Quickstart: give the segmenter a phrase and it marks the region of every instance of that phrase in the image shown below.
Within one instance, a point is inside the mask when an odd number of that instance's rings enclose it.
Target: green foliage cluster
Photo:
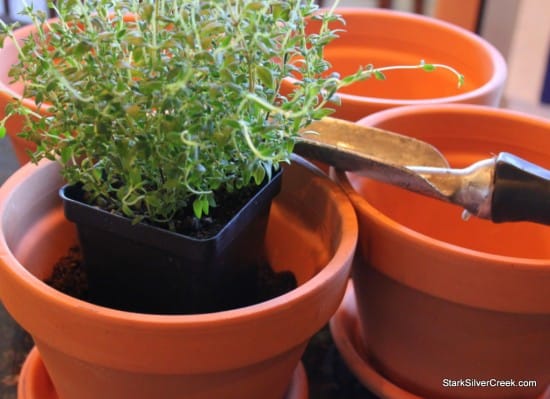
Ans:
[[[7,107],[7,118],[14,114],[25,115],[26,124],[21,136],[37,144],[34,161],[44,158],[55,159],[63,164],[63,174],[69,183],[81,182],[92,203],[134,219],[169,224],[178,211],[191,205],[195,215],[200,218],[216,205],[216,190],[232,191],[254,184],[261,184],[283,162],[288,162],[299,131],[313,121],[330,114],[329,103],[337,100],[336,92],[342,87],[370,77],[383,78],[383,70],[368,67],[344,78],[326,73],[330,66],[323,56],[324,47],[337,37],[338,32],[328,26],[341,18],[332,11],[320,13],[312,0],[67,0],[49,4],[60,15],[56,22],[48,21],[44,13],[28,6],[23,13],[31,17],[38,33],[19,45],[19,63],[11,67],[11,78],[25,82],[23,98],[33,98],[40,107],[43,117],[25,107],[20,99]],[[281,93],[281,80],[293,76],[302,77],[292,93]],[[308,19],[321,19],[322,29],[314,34],[305,33]],[[13,37],[13,26],[0,25],[0,40]],[[434,66],[421,64],[416,67],[431,71]]]

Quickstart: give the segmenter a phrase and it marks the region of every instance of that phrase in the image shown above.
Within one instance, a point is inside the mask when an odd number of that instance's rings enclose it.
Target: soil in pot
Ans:
[[[228,298],[228,302],[218,309],[219,311],[252,305],[271,299],[290,291],[298,286],[293,272],[287,271],[275,272],[267,262],[261,262],[254,269],[256,273],[251,273],[239,282],[235,280],[234,284],[240,286],[234,292],[240,292],[240,297]],[[48,285],[66,294],[79,299],[91,302],[88,291],[88,278],[82,260],[80,248],[76,246],[69,249],[69,252],[56,263],[51,276],[45,280]]]

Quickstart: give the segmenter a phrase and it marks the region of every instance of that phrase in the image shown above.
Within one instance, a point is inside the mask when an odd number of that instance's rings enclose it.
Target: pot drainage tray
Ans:
[[[38,351],[35,346],[31,351],[28,356],[23,365],[19,380],[18,393],[17,399],[59,399]],[[295,370],[286,395],[284,399],[309,399],[308,386],[306,373],[301,362]]]
[[[350,280],[344,298],[340,306],[330,321],[330,328],[333,339],[343,359],[351,371],[363,385],[381,399],[427,399],[409,392],[391,382],[383,376],[370,364],[362,341],[354,289]],[[550,385],[547,390],[535,399],[550,399]]]
[[[362,384],[382,399],[424,399],[408,392],[394,384],[378,373],[367,360],[366,352],[363,347],[360,331],[360,324],[357,315],[357,308],[353,286],[351,281],[348,286],[342,303],[330,322],[330,328],[335,344],[348,367]]]

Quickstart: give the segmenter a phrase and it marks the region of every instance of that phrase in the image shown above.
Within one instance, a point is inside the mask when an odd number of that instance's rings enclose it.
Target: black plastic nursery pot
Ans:
[[[173,232],[143,223],[133,224],[131,220],[82,202],[82,191],[78,185],[65,186],[60,189],[60,195],[63,201],[65,217],[76,224],[81,252],[88,283],[88,300],[93,303],[127,311],[157,314],[196,314],[230,309],[247,305],[255,295],[254,286],[261,268],[265,267],[264,250],[264,239],[272,199],[280,192],[282,171],[280,169],[215,236],[204,239],[200,239]]]

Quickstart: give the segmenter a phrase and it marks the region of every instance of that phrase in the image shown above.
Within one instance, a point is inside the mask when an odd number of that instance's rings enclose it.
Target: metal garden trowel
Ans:
[[[550,224],[550,171],[511,154],[503,152],[492,158],[481,160],[463,169],[451,169],[446,159],[436,148],[425,142],[395,133],[333,118],[325,118],[311,124],[301,135],[295,146],[295,152],[303,156],[329,164],[338,169],[348,171],[461,206],[470,214],[497,222],[520,221],[530,221],[543,224]]]

